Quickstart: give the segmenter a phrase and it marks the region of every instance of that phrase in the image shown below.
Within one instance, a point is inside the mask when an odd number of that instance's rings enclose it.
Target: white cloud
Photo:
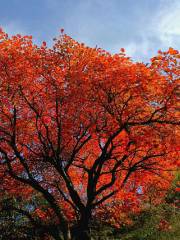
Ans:
[[[138,33],[140,37],[139,41],[136,39],[132,39],[132,41],[127,41],[127,43],[123,46],[126,50],[127,55],[133,58],[133,60],[140,61],[146,61],[155,54],[156,54],[159,49],[167,50],[169,47],[173,47],[179,50],[180,46],[180,0],[161,0],[161,2],[159,10],[155,12],[151,9],[151,18],[148,24],[145,26],[142,25],[142,29]],[[112,50],[117,49],[115,45]]]
[[[162,8],[156,17],[154,21],[154,25],[156,26],[156,33],[159,37],[159,38],[162,42],[163,45],[168,46],[166,45],[172,46],[176,45],[175,46],[179,45],[180,47],[180,1],[178,0],[172,1],[166,1],[164,2],[162,1]],[[163,3],[167,3],[165,4],[163,4]]]
[[[133,42],[129,43],[126,47],[126,54],[129,56],[134,56],[134,55],[138,49],[137,43],[136,45],[135,42]]]
[[[141,41],[143,42],[136,43],[138,42],[130,42],[130,43],[126,45],[126,52],[127,56],[129,56],[136,60],[137,61],[141,61],[149,57],[148,54],[150,50],[150,45],[149,41],[145,38],[145,39]]]

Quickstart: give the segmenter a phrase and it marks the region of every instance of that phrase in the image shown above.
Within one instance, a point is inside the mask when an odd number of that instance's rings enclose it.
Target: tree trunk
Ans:
[[[81,218],[75,232],[75,240],[91,240],[91,236],[90,231],[89,224],[91,217],[91,211],[88,209],[84,209],[86,210],[82,212],[81,217]]]
[[[61,228],[52,226],[51,227],[49,230],[50,235],[56,240],[72,240],[71,235],[70,229],[68,224],[62,224]]]
[[[64,240],[72,240],[71,235],[71,233],[69,225],[67,223],[67,226],[62,230],[63,234],[63,236]]]

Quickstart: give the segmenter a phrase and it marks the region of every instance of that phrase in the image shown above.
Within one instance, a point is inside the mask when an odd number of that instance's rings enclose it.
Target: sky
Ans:
[[[49,48],[53,44],[52,39],[60,34],[60,29],[63,28],[67,34],[76,40],[82,42],[91,47],[97,46],[113,53],[118,53],[121,48],[125,48],[127,55],[131,57],[135,61],[139,61],[148,62],[151,57],[155,55],[159,49],[166,50],[170,47],[180,50],[180,0],[0,0],[0,7],[1,11],[0,18],[0,25],[4,31],[11,35],[17,34],[28,35],[32,35],[35,43],[40,45],[42,41],[46,41]]]

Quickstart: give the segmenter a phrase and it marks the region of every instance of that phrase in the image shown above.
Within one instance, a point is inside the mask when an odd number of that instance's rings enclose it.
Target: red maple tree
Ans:
[[[1,30],[0,37],[0,168],[1,190],[8,195],[27,199],[39,192],[48,204],[48,208],[39,207],[31,213],[19,208],[13,209],[24,213],[34,224],[39,216],[38,226],[47,225],[53,222],[57,232],[61,231],[65,240],[70,240],[72,235],[70,229],[76,225],[76,239],[90,239],[89,230],[89,224],[92,219],[109,222],[118,227],[122,222],[122,213],[131,211],[139,212],[141,208],[141,202],[152,195],[151,186],[157,191],[158,197],[151,196],[154,202],[159,203],[163,198],[173,178],[173,171],[177,168],[179,154],[178,149],[179,127],[178,99],[179,95],[178,83],[180,74],[179,63],[180,55],[178,51],[171,48],[166,52],[159,52],[157,56],[151,59],[151,63],[147,65],[133,62],[124,54],[124,50],[117,54],[113,55],[99,48],[90,48],[73,40],[64,33],[56,40],[52,49],[47,48],[44,42],[40,48],[32,43],[32,37],[19,35],[10,37]],[[54,235],[54,239],[60,239],[60,235]],[[53,234],[47,226],[47,233]]]

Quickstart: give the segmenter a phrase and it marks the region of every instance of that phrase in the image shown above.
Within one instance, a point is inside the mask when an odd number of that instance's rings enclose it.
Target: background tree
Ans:
[[[5,33],[1,31],[0,54],[0,176],[2,180],[2,190],[15,197],[28,198],[39,192],[48,204],[45,208],[40,204],[39,209],[31,213],[32,221],[36,221],[35,216],[39,215],[42,224],[47,223],[53,219],[53,231],[47,231],[56,239],[71,239],[73,234],[78,239],[90,239],[89,225],[91,220],[107,218],[118,226],[122,223],[120,212],[124,209],[128,211],[140,211],[142,200],[148,196],[149,185],[153,183],[154,188],[164,189],[159,196],[158,200],[163,199],[165,193],[169,187],[173,178],[172,171],[176,169],[178,162],[178,148],[179,126],[178,104],[179,52],[171,48],[167,52],[159,53],[148,66],[142,63],[134,63],[124,55],[123,49],[119,54],[112,55],[101,49],[87,47],[75,41],[65,34],[56,39],[53,49],[47,49],[45,41],[40,48],[32,43],[31,37],[18,35],[10,38]]]

